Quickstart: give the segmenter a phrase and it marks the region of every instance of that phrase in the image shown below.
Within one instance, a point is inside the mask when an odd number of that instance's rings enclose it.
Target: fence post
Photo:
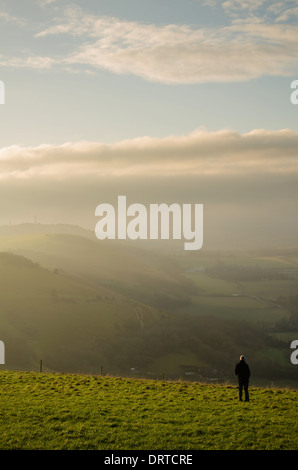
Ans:
[[[42,360],[40,360],[40,372],[42,372]]]

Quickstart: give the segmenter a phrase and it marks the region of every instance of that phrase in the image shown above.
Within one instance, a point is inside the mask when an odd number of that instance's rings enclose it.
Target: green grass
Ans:
[[[191,382],[173,381],[160,381],[98,376],[1,371],[0,376],[0,449],[67,450],[75,449],[122,450],[227,450],[263,449],[268,450],[298,450],[297,391],[286,389],[272,389],[250,388],[251,402],[238,402],[236,386],[220,385],[208,385]]]

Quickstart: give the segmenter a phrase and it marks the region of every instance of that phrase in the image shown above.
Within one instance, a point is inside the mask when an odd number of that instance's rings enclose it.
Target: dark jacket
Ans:
[[[240,361],[240,362],[236,364],[235,370],[235,374],[237,375],[239,380],[244,381],[248,381],[250,376],[250,370],[248,364],[243,360]]]

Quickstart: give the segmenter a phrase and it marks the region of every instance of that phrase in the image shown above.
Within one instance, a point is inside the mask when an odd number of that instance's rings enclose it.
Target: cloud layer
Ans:
[[[298,26],[287,22],[298,12],[296,7],[283,8],[276,2],[268,8],[264,17],[256,16],[256,8],[265,5],[263,1],[249,4],[232,1],[223,2],[222,7],[232,15],[230,23],[213,27],[178,24],[161,25],[121,20],[115,17],[99,16],[88,13],[82,8],[72,6],[61,9],[59,18],[52,18],[48,26],[38,30],[34,35],[36,44],[44,44],[44,40],[54,41],[64,35],[62,45],[67,43],[67,47],[54,55],[26,54],[0,58],[0,66],[27,67],[39,69],[54,67],[62,67],[66,70],[77,71],[81,69],[89,71],[107,70],[116,74],[132,74],[149,81],[170,84],[188,84],[212,82],[227,82],[244,81],[266,75],[279,76],[289,76],[297,70]],[[39,27],[35,24],[34,31]]]
[[[189,135],[175,136],[159,139],[146,137],[124,141],[109,145],[95,142],[85,142],[67,143],[61,146],[45,145],[34,147],[14,146],[3,148],[0,152],[1,195],[0,206],[0,224],[30,222],[36,218],[41,223],[71,223],[93,229],[96,223],[95,208],[100,203],[116,204],[118,195],[126,195],[129,203],[204,203],[204,246],[218,248],[248,245],[254,240],[259,244],[266,244],[273,241],[296,240],[298,233],[297,207],[298,195],[298,134],[290,130],[271,131],[255,130],[244,135],[228,129],[216,132],[199,129]]]
[[[107,177],[178,176],[192,176],[196,175],[225,176],[289,174],[298,174],[298,133],[287,129],[276,131],[257,130],[244,134],[240,134],[232,130],[223,130],[216,132],[209,132],[205,129],[198,129],[187,136],[169,136],[165,138],[153,138],[145,137],[122,141],[114,144],[105,144],[94,142],[84,142],[66,143],[60,146],[46,145],[31,147],[10,146],[0,150],[0,178],[4,180],[10,178],[29,179],[42,176],[67,180],[78,176],[82,178]]]
[[[87,37],[89,39],[65,58],[59,61],[72,66],[83,65],[98,69],[105,69],[118,74],[131,74],[139,76],[147,80],[171,84],[241,81],[248,80],[264,75],[288,75],[294,72],[297,63],[298,27],[284,24],[268,24],[251,19],[233,23],[229,26],[214,28],[196,28],[185,25],[172,25],[160,26],[122,21],[116,18],[98,18],[91,16],[78,16],[73,10],[67,14],[68,21],[51,27],[37,34],[37,38],[49,35],[68,34]]]

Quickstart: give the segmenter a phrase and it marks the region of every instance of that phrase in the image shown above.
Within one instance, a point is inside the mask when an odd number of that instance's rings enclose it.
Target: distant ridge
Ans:
[[[92,230],[85,229],[79,226],[68,224],[50,224],[28,223],[20,223],[22,224],[10,225],[4,225],[0,226],[0,236],[13,236],[33,234],[42,234],[46,233],[51,234],[66,234],[82,236],[92,239],[96,239],[94,233]]]

